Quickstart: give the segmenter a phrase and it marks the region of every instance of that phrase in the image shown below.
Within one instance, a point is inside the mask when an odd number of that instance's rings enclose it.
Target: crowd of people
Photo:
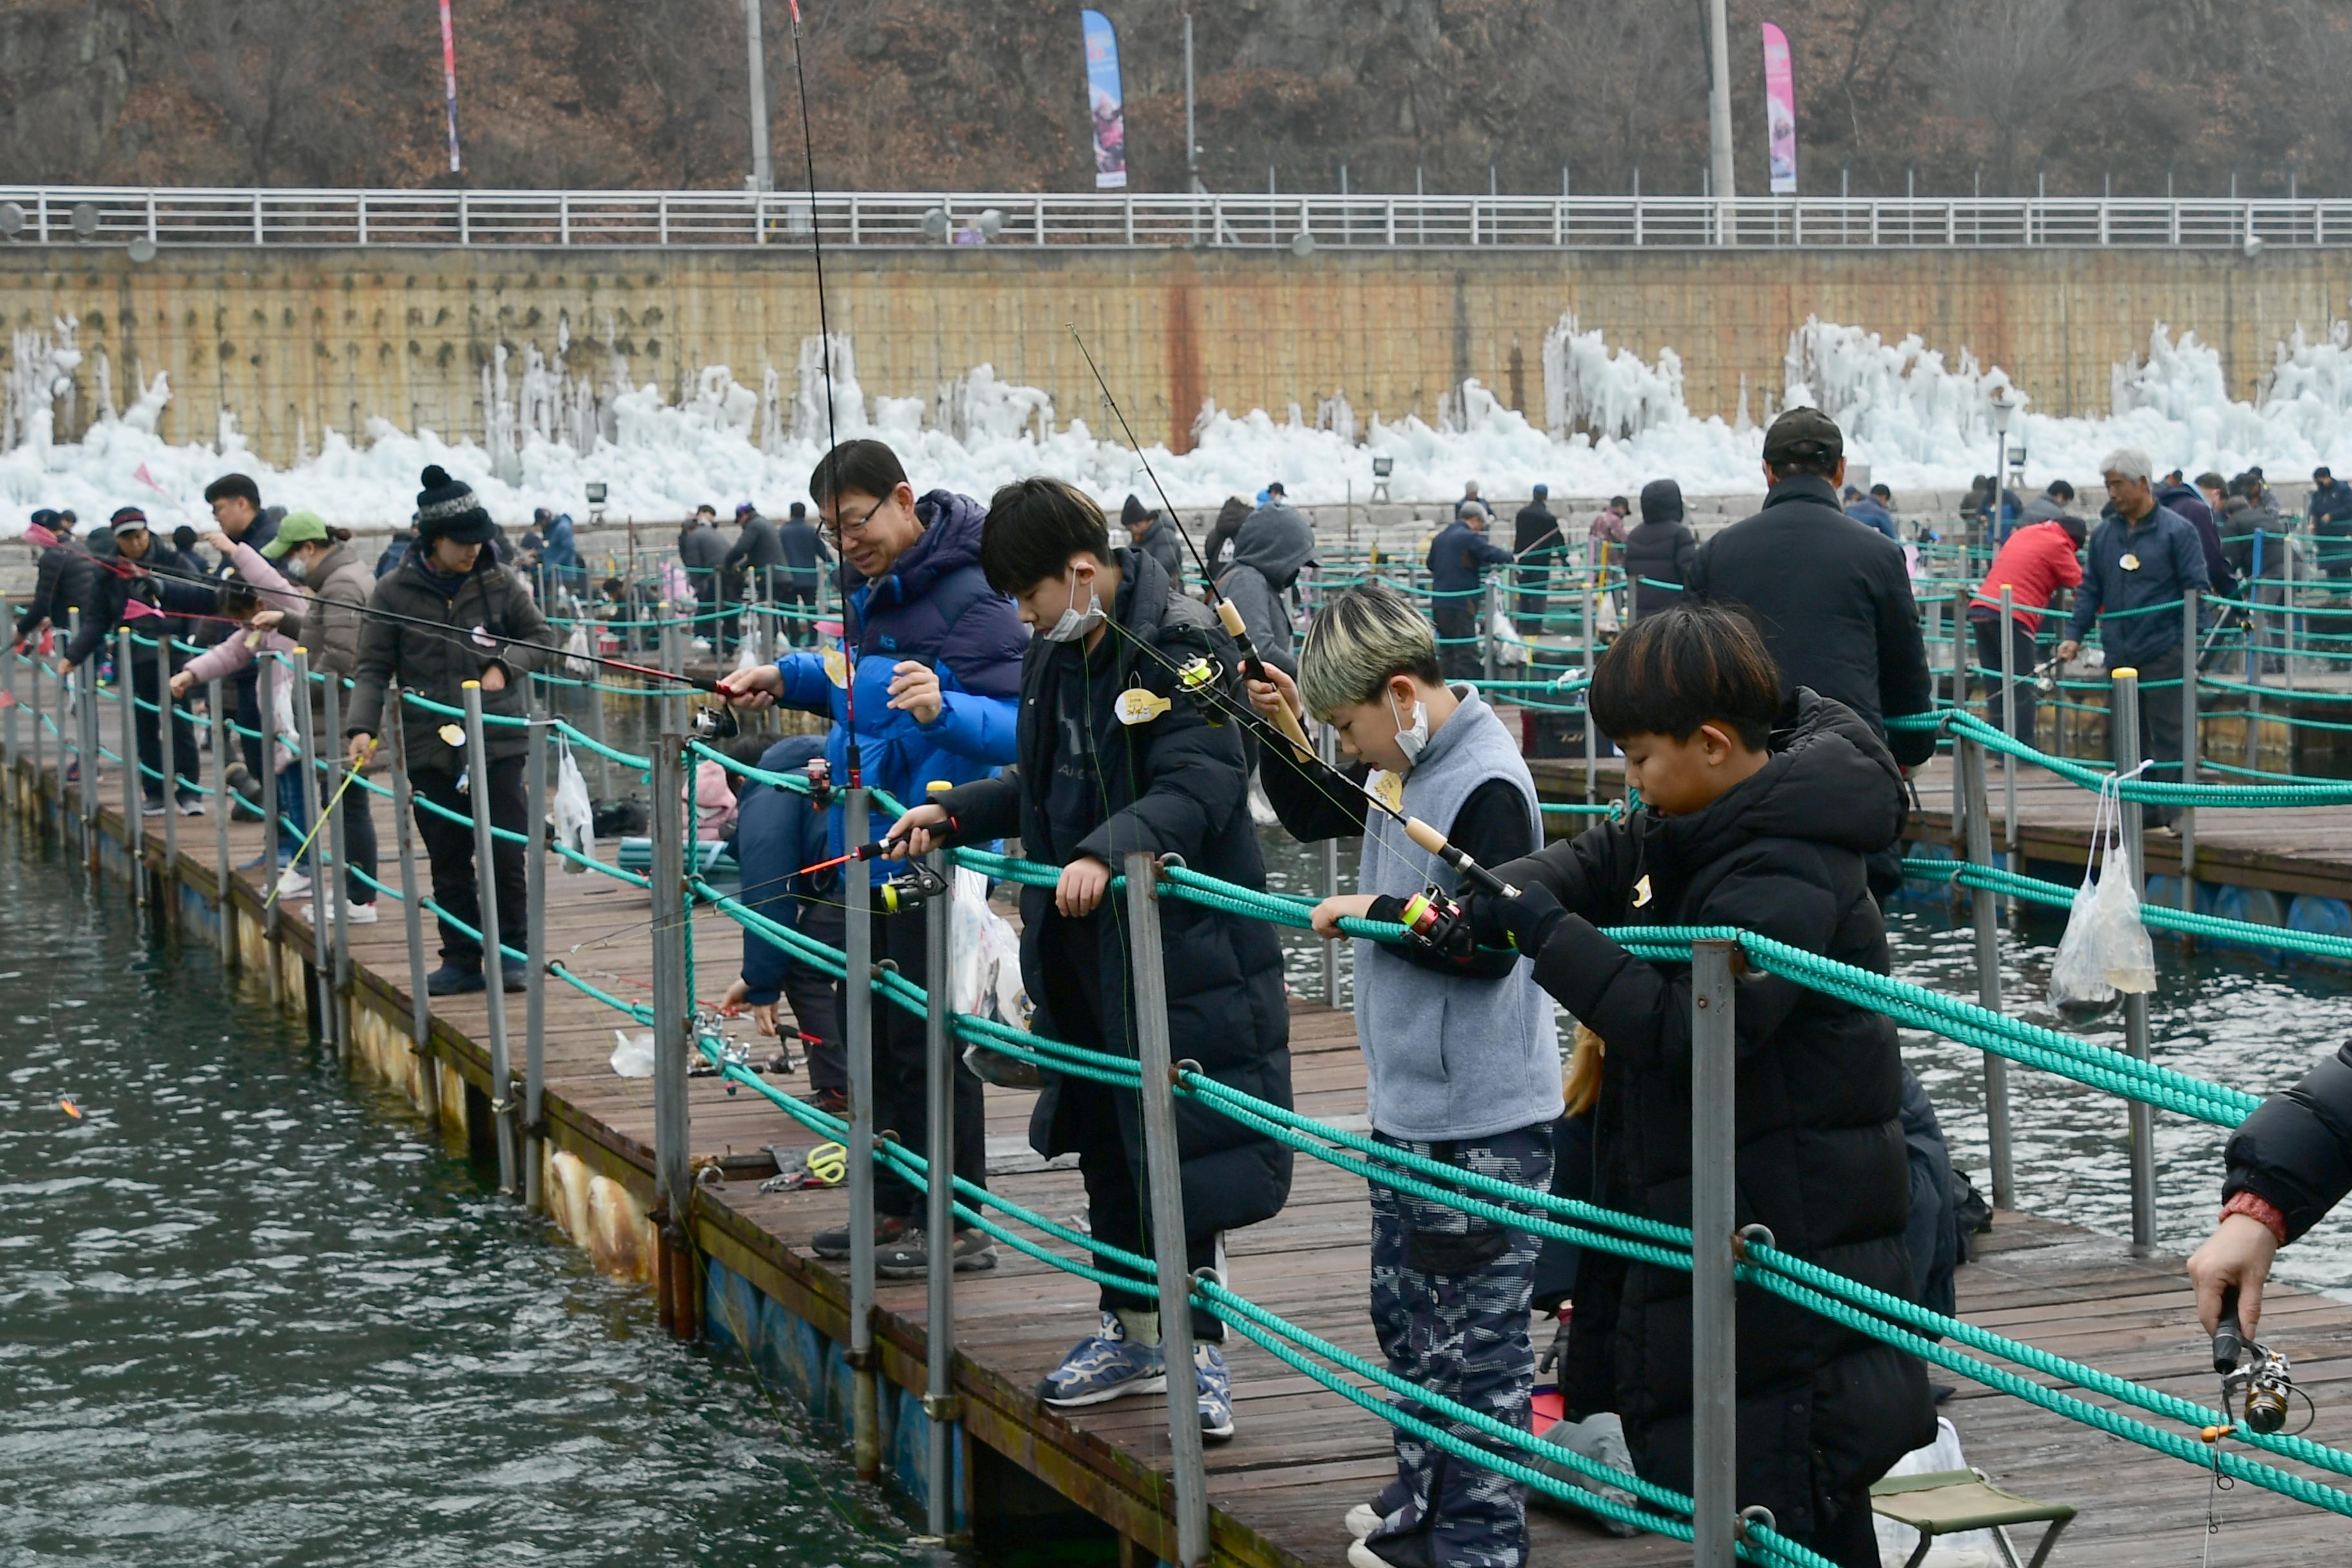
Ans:
[[[1124,855],[1145,850],[1246,889],[1267,885],[1251,776],[1293,837],[1361,841],[1356,885],[1315,908],[1314,927],[1415,920],[1433,896],[1459,913],[1402,944],[1355,941],[1355,1006],[1372,1138],[1400,1157],[1675,1224],[1688,1220],[1690,966],[1641,958],[1606,933],[1619,926],[1736,926],[1883,974],[1912,771],[1933,754],[1931,732],[1888,722],[1933,707],[1921,622],[1885,487],[1851,488],[1838,425],[1799,407],[1765,435],[1762,508],[1700,542],[1669,479],[1608,502],[1580,542],[1631,580],[1625,621],[1591,671],[1590,720],[1621,753],[1640,809],[1548,843],[1528,763],[1458,657],[1486,571],[1516,566],[1519,613],[1539,616],[1564,531],[1539,486],[1502,546],[1475,485],[1429,546],[1434,609],[1379,584],[1326,597],[1300,633],[1289,597],[1316,535],[1278,486],[1223,510],[1188,581],[1183,525],[1128,497],[1118,525],[1072,485],[1030,478],[978,499],[915,484],[887,444],[858,438],[828,452],[784,522],[740,507],[730,542],[707,506],[682,530],[679,552],[711,625],[723,625],[730,572],[772,573],[806,615],[838,614],[840,639],[749,662],[719,683],[730,702],[815,714],[825,732],[740,746],[760,768],[841,781],[856,747],[866,784],[909,802],[871,861],[805,870],[852,850],[837,794],[720,787],[750,903],[831,947],[843,942],[842,878],[887,879],[892,858],[1014,838],[1058,880],[1021,889],[1021,968],[1039,1034],[1100,1052],[1136,1053],[1130,932],[1108,890]],[[235,693],[248,773],[301,817],[256,678],[257,652],[296,646],[350,689],[341,739],[357,768],[396,721],[417,797],[462,813],[482,790],[494,824],[525,838],[546,804],[525,798],[525,731],[497,727],[473,757],[422,707],[384,712],[393,687],[454,707],[475,682],[490,714],[518,715],[550,641],[539,593],[582,572],[568,519],[542,515],[512,556],[470,489],[429,467],[411,528],[371,570],[322,519],[268,509],[241,474],[207,489],[215,528],[163,542],[135,508],[114,514],[102,550],[54,512],[19,637],[80,610],[58,665],[82,668],[123,626],[207,645],[142,677],[176,729],[198,687]],[[1687,1490],[1693,1413],[1688,1275],[1548,1240],[1464,1207],[1373,1185],[1369,1309],[1388,1366],[1411,1386],[1526,1429],[1536,1369],[1531,1313],[1555,1315],[1566,1443],[1615,1432],[1643,1478]],[[1738,978],[1738,1212],[1793,1254],[1897,1298],[1950,1310],[1964,1188],[1888,1016],[1778,976]],[[2259,477],[2189,488],[2127,448],[2102,464],[2107,510],[2088,522],[2063,482],[1993,520],[1999,552],[1969,614],[1982,662],[2032,658],[2041,617],[2067,613],[2063,658],[2098,625],[2111,662],[2135,661],[2146,685],[2179,674],[2178,625],[2128,612],[2211,585],[2275,515]],[[1835,1321],[1759,1294],[1739,1311],[1738,1497],[1833,1563],[1876,1563],[1869,1486],[1937,1432],[1924,1363]],[[2271,1255],[2352,1189],[2352,1047],[2232,1138],[2226,1218],[2194,1266],[2209,1325],[2224,1284],[2243,1289],[2250,1329]],[[1291,1104],[1290,1025],[1276,932],[1264,921],[1171,900],[1161,912],[1170,1032],[1209,1079],[1276,1107]],[[1526,1561],[1525,1488],[1399,1426],[1393,1475],[1345,1512],[1354,1568],[1517,1568]],[[1206,1439],[1236,1430],[1223,1322],[1196,1310],[1192,1367],[1169,1366],[1153,1303],[1106,1282],[1093,1327],[1042,1381],[1040,1398],[1060,1409],[1188,1386]],[[1143,1135],[1132,1096],[1048,1071],[1029,1126],[1039,1154],[1076,1156],[1091,1237],[1133,1254],[1151,1251]],[[1270,1136],[1184,1099],[1177,1125],[1188,1267],[1223,1278],[1227,1234],[1278,1215],[1291,1193],[1292,1153]],[[443,922],[434,995],[484,988],[481,900],[516,947],[530,923],[521,845],[500,840],[482,889],[468,831],[420,806],[416,818]],[[751,930],[728,1006],[808,1042],[816,1101],[844,1107],[843,990]],[[889,1278],[994,1265],[986,1234],[926,1235],[920,1191],[887,1168],[877,1176],[877,1266]],[[927,1142],[923,1020],[881,1006],[874,1010],[874,1119],[912,1148]],[[981,1079],[954,1062],[955,1176],[987,1186]],[[875,906],[872,953],[929,987],[923,920]],[[1415,816],[1496,874],[1501,890],[1467,879],[1403,830]],[[1290,746],[1283,725],[1329,725],[1344,760],[1336,769]],[[2179,759],[2178,702],[2143,708],[2149,749]],[[373,875],[373,828],[352,812],[349,871]],[[1407,1396],[1420,1423],[1476,1441],[1475,1427]],[[2030,735],[2030,684],[1996,718]],[[812,1238],[820,1257],[849,1255],[845,1226]],[[373,919],[373,888],[353,877],[350,918]],[[2352,489],[2314,503],[2350,529]]]

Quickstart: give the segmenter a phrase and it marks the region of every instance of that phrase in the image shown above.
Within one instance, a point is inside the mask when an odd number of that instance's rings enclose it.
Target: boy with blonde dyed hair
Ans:
[[[1552,1164],[1552,1124],[1563,1110],[1558,1036],[1551,1004],[1511,953],[1478,953],[1465,942],[1396,945],[1355,942],[1355,1010],[1369,1076],[1369,1121],[1382,1144],[1548,1192]],[[1444,826],[1454,844],[1494,866],[1533,853],[1543,842],[1534,783],[1512,737],[1471,684],[1444,681],[1433,631],[1408,599],[1373,585],[1344,594],[1318,614],[1307,633],[1297,686],[1270,666],[1252,701],[1270,719],[1285,705],[1332,723],[1360,780],[1402,812]],[[1391,1370],[1412,1383],[1518,1427],[1528,1426],[1534,1364],[1527,1330],[1538,1237],[1377,1184],[1372,1188],[1371,1316]],[[1398,1428],[1395,1475],[1374,1500],[1349,1510],[1352,1568],[1517,1568],[1526,1560],[1525,1488]],[[1426,888],[1454,893],[1454,872],[1409,839],[1397,821],[1279,744],[1266,746],[1260,770],[1284,826],[1302,839],[1363,837],[1358,893],[1325,900],[1313,913],[1317,931],[1336,937],[1342,917],[1395,921]],[[1475,1431],[1412,1401],[1405,1413],[1475,1441]]]

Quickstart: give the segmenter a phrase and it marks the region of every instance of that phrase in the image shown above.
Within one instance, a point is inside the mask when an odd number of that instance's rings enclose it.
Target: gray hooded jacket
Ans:
[[[1295,679],[1297,673],[1296,640],[1292,619],[1281,597],[1293,586],[1301,567],[1314,556],[1315,539],[1311,524],[1293,506],[1278,501],[1258,509],[1243,522],[1235,537],[1234,563],[1218,580],[1218,593],[1234,603],[1260,657]]]

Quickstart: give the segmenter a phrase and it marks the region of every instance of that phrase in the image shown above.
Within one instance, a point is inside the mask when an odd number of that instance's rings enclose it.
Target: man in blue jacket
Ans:
[[[2325,576],[2340,579],[2352,574],[2352,485],[2334,478],[2329,468],[2322,466],[2314,469],[2307,510],[2318,545],[2318,560]]]
[[[1427,558],[1433,590],[1433,620],[1438,633],[1442,669],[1448,679],[1475,679],[1484,668],[1480,650],[1485,570],[1487,565],[1509,566],[1514,558],[1510,551],[1484,538],[1489,514],[1474,495],[1458,504],[1456,518],[1433,540]]]
[[[832,715],[835,724],[826,750],[834,783],[847,784],[853,724],[866,783],[910,805],[923,801],[929,783],[969,784],[1015,760],[1020,668],[1028,639],[1012,600],[991,589],[978,562],[984,507],[971,498],[937,489],[917,498],[893,449],[879,440],[859,438],[830,450],[811,477],[810,493],[847,569],[845,637],[855,650],[797,651],[720,682],[738,705],[755,710],[777,704]],[[923,1018],[883,1003],[874,1009],[875,1125],[894,1130],[907,1147],[922,1148],[927,1135]],[[929,1265],[920,1226],[922,1194],[887,1169],[877,1179],[877,1268],[895,1278],[921,1274]],[[983,1111],[980,1080],[957,1062],[955,1174],[977,1185],[985,1182]],[[929,984],[921,915],[886,917],[877,909],[872,925],[873,954],[920,985]],[[983,1234],[964,1229],[954,1240],[955,1268],[992,1268],[995,1255]],[[845,1226],[819,1234],[811,1244],[819,1257],[846,1258],[850,1235]],[[845,853],[843,812],[829,815],[828,854]],[[887,880],[887,868],[877,858],[869,869],[874,881]]]
[[[2158,502],[2150,480],[2152,465],[2145,451],[2125,447],[2111,454],[2101,466],[2112,509],[2088,540],[2084,573],[2065,636],[2054,651],[2061,666],[2074,658],[2095,624],[2099,626],[2107,670],[2131,667],[2137,671],[2141,754],[2157,762],[2148,777],[2179,782],[2183,707],[2177,685],[2183,672],[2182,623],[2177,603],[2190,587],[2203,593],[2209,586],[2203,549],[2192,526],[2178,513]],[[2168,831],[2176,830],[2178,807],[2149,806],[2149,820]],[[2176,604],[2173,612],[2131,613],[2168,603]]]
[[[837,868],[801,876],[798,869],[826,859],[826,817],[807,795],[744,778],[739,795],[735,845],[744,902],[763,916],[834,949],[844,945],[845,921]],[[845,1115],[847,1079],[836,990],[834,981],[750,927],[744,929],[742,967],[725,1001],[728,1010],[750,1006],[759,1033],[772,1038],[780,1036],[776,1003],[787,1002],[808,1059],[813,1102],[821,1110]],[[825,751],[824,736],[783,737],[759,756],[758,766],[772,773],[797,773]]]

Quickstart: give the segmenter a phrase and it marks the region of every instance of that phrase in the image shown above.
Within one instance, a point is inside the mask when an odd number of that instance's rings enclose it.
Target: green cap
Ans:
[[[287,514],[280,522],[278,532],[271,542],[262,547],[259,552],[264,558],[274,561],[280,559],[298,544],[314,542],[326,542],[329,538],[328,527],[323,519],[312,511],[301,510]]]

